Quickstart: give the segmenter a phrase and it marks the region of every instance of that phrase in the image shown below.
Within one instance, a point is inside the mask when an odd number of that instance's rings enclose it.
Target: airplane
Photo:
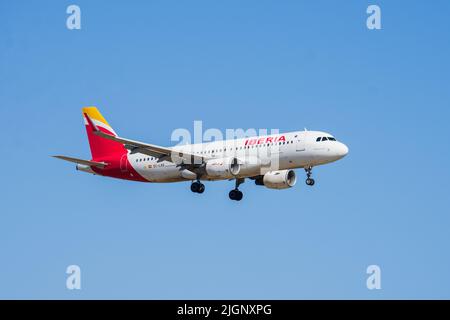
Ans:
[[[82,113],[92,156],[91,161],[59,155],[53,157],[75,163],[77,170],[96,175],[142,182],[168,182],[191,181],[190,190],[201,195],[205,190],[205,185],[200,181],[235,180],[235,187],[229,193],[229,199],[239,201],[243,199],[243,193],[238,188],[247,179],[254,180],[255,184],[272,189],[284,189],[294,187],[297,179],[294,169],[303,168],[306,173],[306,184],[313,187],[315,180],[311,177],[313,167],[330,163],[345,157],[349,150],[345,144],[336,140],[331,134],[325,132],[304,130],[279,134],[240,138],[203,143],[165,147],[119,137],[96,107],[84,107]]]

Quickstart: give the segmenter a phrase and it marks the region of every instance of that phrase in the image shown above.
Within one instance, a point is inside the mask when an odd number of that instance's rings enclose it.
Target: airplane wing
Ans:
[[[99,162],[86,160],[75,158],[57,155],[55,156],[53,156],[53,157],[67,161],[79,164],[87,165],[88,166],[92,166],[104,169],[108,164],[104,162]]]
[[[106,133],[98,129],[98,128],[88,115],[89,114],[84,114],[89,124],[92,129],[94,134],[103,138],[124,144],[125,149],[131,150],[131,153],[140,153],[159,158],[159,161],[170,161],[175,163],[202,164],[206,158],[201,156],[183,152],[179,152],[170,148],[145,143],[116,136]]]

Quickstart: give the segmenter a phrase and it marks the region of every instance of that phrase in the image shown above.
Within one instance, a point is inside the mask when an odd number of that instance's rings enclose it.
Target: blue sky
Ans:
[[[116,1],[0,1],[0,89],[2,164],[0,231],[0,298],[40,298],[77,299],[81,298],[194,299],[309,299],[450,298],[450,234],[448,121],[450,113],[450,2],[443,1],[243,1]],[[188,183],[168,184],[143,184],[91,176],[74,170],[74,166],[49,157],[55,153],[89,159],[90,155],[80,110],[85,105],[96,105],[121,136],[169,146],[171,133],[176,128],[192,129],[194,120],[202,120],[205,128],[278,128],[283,132],[306,128],[330,132],[349,146],[350,154],[340,162],[314,169],[316,185],[309,189],[303,182],[303,172],[298,169],[299,183],[289,190],[277,191],[255,186],[251,181],[242,185],[244,200],[238,203],[227,198],[233,182],[207,183],[204,195],[192,194]],[[78,264],[82,271],[82,290],[68,291],[65,286],[67,265]],[[366,6],[375,3],[382,9],[382,30],[371,31],[366,28]],[[66,7],[74,2],[82,8],[82,30],[66,29]],[[373,263],[382,267],[382,290],[366,289],[366,268]]]

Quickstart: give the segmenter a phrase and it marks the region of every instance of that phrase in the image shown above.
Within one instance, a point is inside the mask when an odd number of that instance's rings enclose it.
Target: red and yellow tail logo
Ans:
[[[101,159],[115,155],[120,155],[127,152],[122,144],[114,141],[108,140],[93,134],[93,131],[86,116],[87,115],[97,128],[102,131],[108,134],[118,136],[113,129],[96,107],[84,107],[82,109],[83,117],[86,128],[91,151],[92,159]]]
[[[88,124],[88,122],[85,116],[87,114],[89,117],[95,124],[97,126],[107,130],[109,134],[117,135],[109,124],[96,107],[84,107],[83,109],[82,107],[83,116],[85,123],[86,127]]]

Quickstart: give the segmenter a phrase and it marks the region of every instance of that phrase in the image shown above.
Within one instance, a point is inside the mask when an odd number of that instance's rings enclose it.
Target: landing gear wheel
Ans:
[[[190,186],[192,192],[201,194],[202,193],[205,191],[205,186],[200,181],[196,181],[191,184],[191,188]]]
[[[190,187],[192,192],[197,193],[199,191],[200,187],[200,183],[198,182],[193,182]]]
[[[238,188],[241,184],[245,182],[245,178],[236,178],[235,185],[235,189],[231,190],[229,193],[229,198],[232,200],[240,201],[243,197],[243,194]]]
[[[315,184],[315,180],[311,178],[312,172],[312,167],[307,167],[306,169],[305,167],[306,175],[307,175],[306,184],[309,186],[313,186]]]
[[[239,201],[242,200],[243,196],[243,194],[240,190],[234,189],[229,192],[229,197],[232,201],[233,200]]]

